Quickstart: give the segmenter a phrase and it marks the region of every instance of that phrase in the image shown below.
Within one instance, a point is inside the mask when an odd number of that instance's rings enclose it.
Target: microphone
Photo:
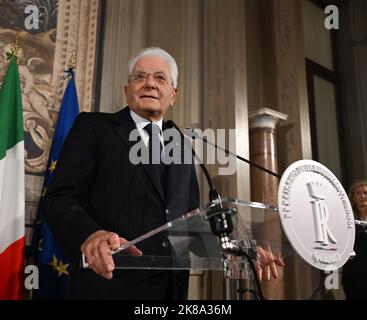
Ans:
[[[223,207],[222,200],[218,192],[215,188],[210,175],[206,167],[197,154],[192,146],[191,147],[193,157],[197,159],[200,166],[204,173],[210,189],[209,192],[210,207],[207,211],[207,214],[211,229],[212,233],[220,239],[221,246],[224,252],[237,255],[241,255],[242,249],[230,241],[229,236],[233,231],[232,217],[235,213],[235,210]],[[177,130],[180,134],[181,138],[183,139],[184,143],[189,143],[185,141],[185,135],[179,128],[172,120],[168,120],[166,123],[167,128],[173,128]]]
[[[201,140],[207,144],[208,144],[222,151],[227,155],[230,155],[246,163],[263,171],[279,179],[281,178],[281,175],[261,166],[254,163],[249,160],[234,153],[226,149],[221,147],[216,144],[209,141],[204,137],[200,136],[195,130],[190,128],[185,128],[185,132],[187,136],[194,140],[197,139]]]

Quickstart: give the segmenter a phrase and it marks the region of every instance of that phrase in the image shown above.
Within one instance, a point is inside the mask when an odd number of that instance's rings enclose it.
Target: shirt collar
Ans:
[[[130,113],[132,118],[134,121],[139,132],[144,129],[145,126],[151,122],[140,116],[130,109]],[[163,119],[162,117],[159,121],[155,122],[152,123],[157,124],[160,129],[162,133]]]

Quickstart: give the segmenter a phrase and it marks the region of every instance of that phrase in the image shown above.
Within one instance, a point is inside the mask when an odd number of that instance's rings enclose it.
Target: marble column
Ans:
[[[250,125],[250,160],[254,163],[274,172],[278,172],[277,149],[277,141],[276,126],[280,120],[287,120],[288,115],[266,108],[262,108],[253,112],[249,115]],[[275,206],[277,205],[278,182],[277,178],[255,167],[251,167],[250,171],[251,181],[251,201],[266,203]],[[264,222],[253,230],[253,236],[257,239],[262,240],[257,243],[266,249],[268,245],[275,255],[281,254],[280,250],[282,241],[282,234],[279,216],[270,214],[264,216]],[[282,268],[278,268],[279,278],[269,282],[263,281],[263,290],[264,296],[268,299],[284,299],[284,277]]]
[[[306,79],[304,41],[302,21],[302,1],[286,0],[247,0],[246,16],[248,33],[247,38],[248,58],[248,78],[253,80],[249,83],[248,96],[249,110],[253,111],[258,106],[275,106],[277,111],[282,112],[288,115],[288,120],[281,123],[277,129],[277,135],[279,139],[278,148],[278,159],[279,172],[281,173],[292,163],[301,159],[311,159],[312,155]],[[286,259],[286,265],[284,269],[286,281],[286,298],[293,299],[304,299],[310,296],[320,280],[319,272],[310,266],[297,256],[293,256]]]
[[[268,169],[274,172],[278,171],[276,143],[276,125],[281,120],[287,120],[288,116],[282,113],[266,108],[262,108],[253,112],[249,115],[250,123],[250,155],[251,161]],[[268,203],[273,205],[277,205],[277,199],[278,179],[254,167],[252,167],[250,171],[251,175],[251,197],[253,201],[263,202]]]

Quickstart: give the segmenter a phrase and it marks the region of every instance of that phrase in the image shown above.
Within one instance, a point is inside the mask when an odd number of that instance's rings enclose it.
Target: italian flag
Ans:
[[[24,227],[25,223],[24,216],[25,207],[24,164],[24,140],[22,106],[21,93],[17,61],[14,56],[10,56],[10,63],[0,91],[0,300],[15,300],[23,298],[24,286]]]

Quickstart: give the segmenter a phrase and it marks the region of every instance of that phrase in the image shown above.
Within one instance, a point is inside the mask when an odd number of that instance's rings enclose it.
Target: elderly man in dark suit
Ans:
[[[129,140],[130,133],[137,129],[143,142],[150,151],[156,134],[161,150],[164,144],[162,133],[165,128],[164,115],[173,105],[177,95],[177,66],[173,57],[160,48],[148,48],[129,61],[129,76],[125,91],[129,106],[114,114],[92,113],[80,113],[64,145],[52,183],[47,193],[45,205],[45,219],[56,238],[72,258],[73,264],[68,295],[69,299],[183,299],[187,297],[189,273],[184,271],[116,270],[111,252],[123,244],[183,214],[199,207],[199,191],[194,164],[134,164],[130,162],[129,153],[134,143]],[[170,245],[164,234],[160,234],[138,247],[129,247],[130,253],[134,255],[170,255]],[[78,269],[81,253],[84,253],[90,266],[89,270]]]

